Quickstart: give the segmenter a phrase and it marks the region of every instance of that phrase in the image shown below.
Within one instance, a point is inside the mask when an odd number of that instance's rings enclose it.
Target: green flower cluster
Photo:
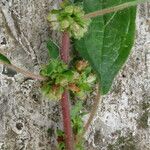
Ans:
[[[47,95],[50,99],[56,100],[60,100],[63,92],[64,92],[64,89],[68,89],[68,90],[72,91],[72,93],[80,99],[85,99],[88,92],[90,92],[92,89],[93,84],[96,80],[95,74],[91,73],[91,67],[84,61],[80,61],[76,62],[76,64],[74,68],[68,69],[67,65],[61,61],[56,59],[52,59],[49,63],[49,64],[42,68],[40,73],[41,73],[42,76],[48,77],[48,80],[43,82],[42,83],[42,90],[46,96]]]
[[[78,39],[82,38],[87,31],[90,23],[90,19],[85,19],[84,16],[85,14],[82,8],[83,7],[73,5],[63,4],[65,5],[61,5],[60,9],[56,10],[52,10],[49,14],[48,16],[48,20],[50,23],[53,30],[66,31],[70,34],[70,37],[72,37],[76,39]]]

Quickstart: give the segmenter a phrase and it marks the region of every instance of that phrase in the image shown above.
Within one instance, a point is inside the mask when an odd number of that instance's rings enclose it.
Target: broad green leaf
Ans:
[[[50,58],[57,59],[59,56],[59,49],[58,45],[57,45],[51,40],[50,39],[47,43],[47,46]]]
[[[11,63],[7,57],[0,53],[0,61],[2,61],[8,64],[12,64]]]
[[[100,82],[101,90],[101,94],[107,94],[109,91],[111,87],[113,81],[115,77],[127,59],[130,53],[133,43],[134,43],[135,27],[136,8],[132,7],[121,11],[106,15],[94,18],[92,21],[91,25],[90,25],[88,33],[80,40],[79,41],[75,41],[75,47],[76,49],[80,54],[83,58],[87,59],[97,73]],[[104,0],[106,1],[100,0],[84,0],[83,2],[83,6],[86,13],[92,12],[106,8],[112,7],[125,2],[129,2],[129,0]]]

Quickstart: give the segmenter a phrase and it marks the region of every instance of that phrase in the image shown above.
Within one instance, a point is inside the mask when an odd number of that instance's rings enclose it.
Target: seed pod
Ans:
[[[73,92],[80,92],[80,88],[75,85],[77,84],[73,83],[71,83],[68,85],[70,90]]]
[[[86,61],[81,60],[77,62],[75,66],[76,66],[77,71],[81,72],[83,70],[88,66],[88,62]]]

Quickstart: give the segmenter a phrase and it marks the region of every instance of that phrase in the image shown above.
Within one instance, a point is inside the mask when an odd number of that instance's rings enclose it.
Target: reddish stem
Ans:
[[[74,150],[74,143],[72,130],[71,125],[70,108],[69,98],[69,94],[67,90],[63,93],[61,101],[62,112],[63,120],[63,122],[65,137],[66,150]],[[67,65],[69,61],[69,55],[70,41],[69,34],[66,32],[64,32],[62,36],[61,51],[60,49],[61,58]]]
[[[62,41],[61,45],[62,43],[61,47],[60,56],[61,54],[61,58],[67,65],[69,61],[69,56],[70,42],[69,34],[66,32],[64,32],[62,36]]]

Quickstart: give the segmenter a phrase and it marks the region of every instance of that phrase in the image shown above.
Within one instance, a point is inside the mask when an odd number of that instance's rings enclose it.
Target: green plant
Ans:
[[[96,80],[96,78],[94,74],[92,73],[91,68],[86,61],[81,60],[76,62],[75,63],[75,67],[69,68],[68,68],[66,64],[60,60],[56,59],[51,59],[51,60],[49,63],[49,64],[42,68],[40,73],[41,75],[46,77],[47,79],[46,81],[42,82],[42,89],[43,93],[53,100],[60,100],[63,93],[65,89],[67,89],[71,91],[75,96],[81,99],[85,99],[86,95],[87,92],[91,91],[92,87],[92,86]]]
[[[51,99],[60,100],[62,109],[63,123],[64,131],[58,132],[58,136],[63,139],[61,142],[60,147],[69,150],[75,149],[74,142],[78,145],[78,149],[81,150],[82,146],[79,141],[84,138],[82,137],[88,128],[96,112],[100,96],[107,94],[110,90],[113,81],[119,70],[120,70],[127,59],[132,47],[134,41],[135,27],[136,5],[147,0],[121,0],[121,4],[119,0],[106,0],[104,4],[102,0],[64,0],[64,2],[60,4],[60,8],[56,10],[51,11],[48,16],[48,20],[52,29],[62,33],[61,41],[61,45],[59,46],[51,40],[48,41],[47,46],[50,57],[51,58],[48,64],[41,68],[40,75],[36,75],[28,71],[19,68],[12,64],[7,57],[0,53],[0,63],[23,74],[28,77],[42,81],[42,92]],[[99,82],[98,95],[86,125],[84,126],[82,121],[80,111],[74,111],[70,116],[70,111],[69,90],[74,94],[74,98],[83,101],[80,99],[85,99],[87,94],[91,92],[92,88],[96,81]],[[76,63],[70,63],[70,38],[72,38],[73,51],[77,51],[79,54],[78,59]],[[77,102],[78,103],[74,105],[77,110],[81,104]]]
[[[78,101],[73,107],[71,111],[71,123],[73,131],[74,138],[75,142],[77,137],[78,139],[78,136],[82,135],[84,128],[83,129],[84,124],[83,119],[82,120],[83,116],[87,113],[82,110],[84,110],[83,105],[81,101]],[[62,130],[58,129],[57,130],[57,135],[58,149],[60,150],[64,150],[65,148],[65,143],[64,132]],[[84,141],[82,137],[79,142],[75,144],[75,149],[78,150],[84,150]]]
[[[51,26],[53,30],[58,30],[63,32],[67,30],[70,36],[70,37],[74,37],[74,38],[78,39],[82,38],[87,31],[88,30],[88,26],[90,23],[90,19],[88,19],[84,18],[84,14],[85,15],[82,7],[71,4],[67,2],[60,4],[61,8],[58,10],[53,10],[49,13],[48,18],[48,20],[51,24]]]

